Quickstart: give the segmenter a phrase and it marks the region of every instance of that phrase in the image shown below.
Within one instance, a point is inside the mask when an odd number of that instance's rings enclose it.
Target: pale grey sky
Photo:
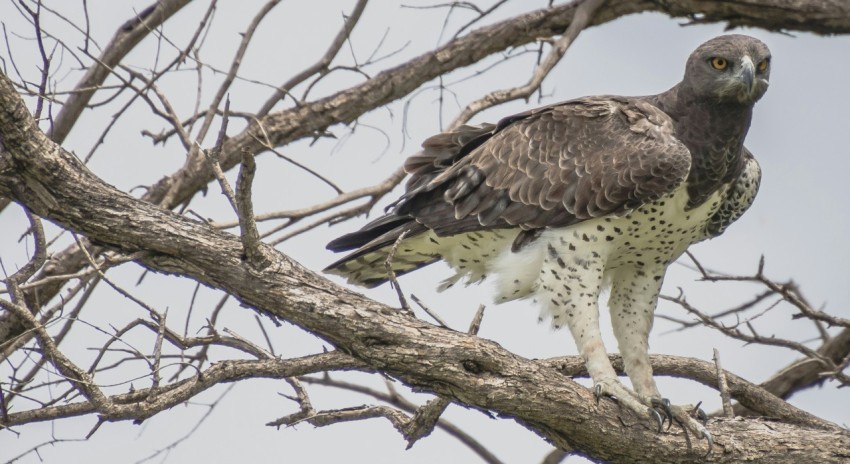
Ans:
[[[847,318],[849,301],[850,211],[844,203],[847,173],[850,169],[850,114],[844,109],[850,100],[850,37],[822,38],[806,34],[783,35],[748,29],[736,31],[759,37],[773,52],[770,90],[756,108],[747,144],[763,166],[762,188],[753,208],[722,237],[691,248],[707,267],[733,273],[753,273],[760,255],[766,256],[766,275],[781,281],[793,278],[813,304]],[[282,381],[255,381],[236,384],[190,439],[172,451],[167,462],[319,462],[426,463],[449,457],[452,462],[477,462],[474,454],[440,430],[406,451],[404,439],[383,419],[317,428],[305,424],[279,431],[263,424],[294,411],[294,404],[277,394],[290,391]],[[680,26],[681,21],[656,14],[633,15],[584,32],[544,84],[545,101],[513,102],[480,115],[473,121],[490,121],[527,108],[583,95],[604,94],[651,94],[665,90],[680,80],[688,54],[702,41],[724,32],[722,25]],[[347,190],[380,182],[441,127],[438,94],[432,86],[412,98],[403,134],[404,100],[364,116],[352,136],[345,127],[330,127],[338,140],[299,141],[281,151],[323,173]],[[261,26],[239,74],[247,79],[279,83],[319,58],[355,1],[287,0],[277,7]],[[153,147],[139,130],[158,131],[164,126],[140,104],[117,124],[89,165],[95,173],[122,189],[151,184],[180,167],[184,158],[179,142]],[[89,441],[60,444],[41,451],[45,462],[135,462],[187,432],[207,410],[203,406],[189,405],[162,413],[139,426],[128,423],[104,424]],[[380,54],[402,49],[385,63],[399,63],[432,48],[439,40],[445,11],[403,8],[393,1],[369,4],[351,39],[355,55],[363,62],[387,33]],[[719,348],[726,369],[757,383],[800,356],[791,351],[744,345],[702,328],[666,334],[675,326],[659,319],[652,334],[650,351],[711,359],[712,348]],[[576,353],[568,332],[555,332],[536,323],[538,309],[525,301],[489,307],[479,334],[525,357],[540,358]],[[508,420],[491,418],[453,405],[444,416],[477,438],[507,463],[537,462],[552,448],[538,437]],[[254,190],[257,213],[305,206],[331,196],[334,192],[268,154],[262,156]],[[400,280],[405,291],[421,297],[455,328],[466,327],[479,303],[490,303],[488,284],[436,293],[432,289],[449,271],[437,264]],[[222,70],[228,66],[241,33],[264,1],[221,2],[201,58]],[[536,56],[527,54],[475,79],[453,85],[441,111],[446,125],[463,105],[488,91],[524,83]],[[692,303],[710,312],[725,309],[757,291],[753,286],[696,282],[698,275],[683,265],[673,265],[665,283],[665,293],[674,294],[682,286]],[[81,439],[97,421],[92,415],[21,428],[19,436],[0,431],[0,460],[53,436],[66,439]],[[188,306],[194,285],[171,277],[148,275],[136,293],[177,321]],[[316,271],[336,258],[323,247],[329,239],[363,225],[363,218],[287,241],[278,248]],[[142,315],[140,310],[104,286],[97,290],[84,317],[88,322],[118,326]],[[89,1],[93,34],[102,46],[117,26],[149,1],[117,2]],[[850,423],[846,400],[830,385],[793,396],[792,403],[831,421]],[[26,249],[16,242],[27,227],[19,210],[12,206],[0,215],[0,255],[8,268],[24,263]],[[87,113],[64,145],[85,157],[118,106],[114,104]],[[813,326],[791,320],[792,311],[782,305],[756,322],[762,333],[807,340],[817,335]],[[180,115],[191,114],[196,88],[194,71],[181,71],[160,83]],[[716,393],[690,382],[662,379],[658,387],[676,404],[702,400],[707,411],[720,405]],[[278,354],[297,355],[318,351],[322,342],[286,325],[271,332]],[[182,45],[208,2],[195,2],[164,25],[165,36]],[[309,389],[316,408],[336,408],[374,402],[369,397],[313,386]],[[269,88],[241,81],[229,92],[234,110],[255,110],[268,96]],[[218,220],[231,220],[234,214],[213,185],[206,196],[192,202],[193,211]],[[252,314],[232,303],[218,323],[249,337],[259,336]],[[9,44],[19,69],[30,79],[37,75],[33,44],[13,35]],[[69,352],[85,366],[101,334],[79,326],[65,344],[80,347]],[[157,60],[156,41],[146,40],[130,57],[132,65],[149,69]],[[10,31],[33,36],[8,0],[0,5],[0,17]],[[337,73],[315,88],[316,96],[362,79],[356,74]],[[109,272],[130,289],[141,274],[138,266],[126,265]],[[506,3],[497,19],[548,3],[515,1]],[[201,288],[195,307],[210,308],[221,295]],[[385,303],[396,304],[395,294],[387,287],[365,293]],[[336,375],[382,388],[381,379],[363,374]],[[200,395],[194,403],[210,402],[225,392],[224,386]],[[662,302],[658,312],[688,319],[683,310]],[[78,15],[79,2],[52,2],[71,15]],[[66,88],[76,83],[80,73],[72,71],[59,86]],[[445,78],[450,83],[471,74],[463,69]],[[125,380],[109,373],[98,380],[104,383]],[[199,330],[205,322],[195,315],[190,330]],[[164,44],[159,61],[170,58],[172,50]],[[222,76],[207,74],[205,83],[219,82]],[[340,62],[352,63],[350,52],[342,52]],[[9,366],[0,364],[0,376],[5,381]],[[206,102],[214,90],[209,84],[203,91]],[[466,18],[461,12],[451,24],[460,25]],[[606,329],[609,351],[617,347]],[[136,340],[147,349],[148,336]],[[231,133],[241,128],[231,121]],[[22,462],[39,462],[33,455]],[[75,67],[67,56],[65,68]]]

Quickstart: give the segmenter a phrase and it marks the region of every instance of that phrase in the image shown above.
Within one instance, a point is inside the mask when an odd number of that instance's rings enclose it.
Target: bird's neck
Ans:
[[[692,157],[692,165],[688,180],[688,188],[691,206],[699,205],[715,191],[739,175],[744,166],[743,145],[751,121],[753,104],[745,105],[737,103],[723,103],[716,100],[695,97],[688,89],[677,86],[652,98],[651,102],[668,114],[673,120],[676,136],[690,150]]]

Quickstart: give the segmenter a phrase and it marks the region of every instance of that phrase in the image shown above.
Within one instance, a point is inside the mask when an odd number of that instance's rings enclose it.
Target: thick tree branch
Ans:
[[[759,386],[751,383],[725,370],[730,395],[743,405],[757,412],[761,415],[797,424],[827,429],[837,427],[831,423],[799,409],[780,399]],[[654,374],[684,378],[696,381],[710,388],[717,389],[717,376],[714,364],[693,358],[654,354],[650,356]],[[556,368],[569,377],[586,377],[587,373],[582,359],[572,356],[540,361],[549,366]],[[624,375],[622,359],[619,355],[608,355],[615,369],[619,374]]]

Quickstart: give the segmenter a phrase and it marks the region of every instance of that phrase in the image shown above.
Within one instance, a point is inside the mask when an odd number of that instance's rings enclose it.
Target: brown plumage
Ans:
[[[648,335],[666,267],[694,243],[720,234],[750,206],[758,189],[761,171],[753,157],[743,146],[755,103],[767,90],[770,68],[770,51],[759,40],[738,34],[718,37],[701,45],[688,58],[683,81],[664,93],[640,97],[598,96],[562,102],[511,116],[494,125],[466,126],[426,139],[421,152],[408,159],[405,167],[410,176],[406,192],[384,216],[328,244],[332,251],[352,251],[326,269],[360,285],[375,286],[387,280],[385,264],[389,249],[404,234],[391,265],[398,275],[444,259],[457,273],[442,284],[445,288],[459,281],[476,282],[491,274],[498,279],[496,301],[534,296],[555,328],[569,327],[599,393],[616,396],[627,408],[658,418],[657,408],[695,433],[709,437],[706,429],[660,398],[648,360]],[[597,298],[605,281],[611,282],[610,306],[613,326],[634,391],[619,383],[608,359],[599,332]]]

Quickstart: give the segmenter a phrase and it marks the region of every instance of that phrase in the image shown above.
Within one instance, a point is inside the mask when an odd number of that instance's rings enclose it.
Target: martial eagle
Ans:
[[[662,423],[660,412],[711,443],[709,432],[681,407],[672,406],[658,393],[648,355],[648,336],[666,269],[692,244],[719,235],[753,203],[761,177],[759,165],[744,145],[754,105],[767,91],[771,56],[766,44],[745,35],[724,35],[700,45],[688,58],[682,81],[662,94],[635,97],[607,96],[586,97],[546,106],[502,119],[496,125],[466,126],[425,139],[422,151],[407,160],[405,167],[410,176],[405,193],[386,215],[328,244],[330,251],[354,251],[328,267],[326,271],[344,276],[352,283],[371,287],[389,280],[385,264],[389,251],[402,235],[391,264],[396,274],[407,273],[442,259],[456,272],[441,285],[496,278],[497,302],[533,297],[554,328],[568,327],[593,379],[595,394],[613,396],[628,409]],[[633,390],[621,384],[606,354],[598,321],[598,297],[603,287],[610,286],[609,306],[614,331]]]

